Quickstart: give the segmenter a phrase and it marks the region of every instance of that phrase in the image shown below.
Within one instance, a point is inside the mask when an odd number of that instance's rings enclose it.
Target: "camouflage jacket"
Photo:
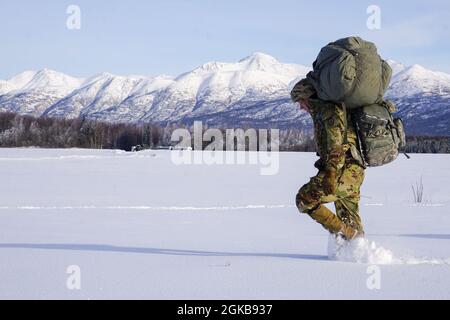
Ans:
[[[358,138],[353,124],[350,115],[344,111],[342,106],[332,103],[316,99],[310,99],[310,113],[313,119],[315,140],[318,154],[320,160],[316,163],[316,167],[320,170],[341,170],[347,160],[354,160],[364,167],[361,155],[359,151]],[[345,129],[347,125],[347,143],[345,143]],[[347,115],[347,122],[344,120]]]

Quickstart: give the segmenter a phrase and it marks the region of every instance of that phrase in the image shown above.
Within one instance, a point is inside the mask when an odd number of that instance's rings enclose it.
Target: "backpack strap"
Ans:
[[[344,144],[348,144],[348,122],[347,117],[348,113],[347,112],[347,108],[345,104],[346,103],[341,103],[342,109],[343,109],[344,117],[344,131],[345,129],[344,136]]]

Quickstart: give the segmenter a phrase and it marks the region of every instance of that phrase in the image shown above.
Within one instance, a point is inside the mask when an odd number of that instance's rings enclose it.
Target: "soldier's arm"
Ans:
[[[345,156],[349,146],[345,142],[345,113],[342,107],[338,105],[330,104],[327,107],[323,109],[323,121],[326,138],[327,147],[326,170],[338,172],[345,165]]]

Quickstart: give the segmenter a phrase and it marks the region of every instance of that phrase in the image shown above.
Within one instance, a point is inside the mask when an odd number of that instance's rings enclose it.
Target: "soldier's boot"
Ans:
[[[311,218],[320,224],[327,230],[332,234],[342,236],[346,240],[352,240],[358,237],[363,237],[365,233],[362,233],[341,221],[333,212],[323,205],[321,205],[315,210],[310,214]]]

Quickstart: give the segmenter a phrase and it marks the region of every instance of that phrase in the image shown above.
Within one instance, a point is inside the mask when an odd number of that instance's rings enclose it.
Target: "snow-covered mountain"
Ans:
[[[251,123],[272,124],[276,122],[291,121],[293,113],[297,117],[301,115],[289,101],[289,89],[293,80],[305,76],[309,69],[300,65],[282,64],[272,57],[261,53],[257,53],[236,63],[220,63],[216,62],[208,63],[190,72],[180,75],[166,89],[149,94],[154,97],[152,106],[141,120],[148,121],[168,122],[175,121],[191,121],[200,119],[212,124],[234,123],[238,124]]]
[[[68,95],[54,104],[43,113],[47,116],[67,117],[72,118],[81,116],[90,117],[94,117],[96,114],[101,113],[110,108],[119,104],[131,94],[136,86],[145,81],[145,77],[129,77],[115,76],[107,73],[103,73],[87,80],[77,89],[73,91]]]
[[[408,133],[413,134],[425,134],[450,135],[450,75],[443,73],[430,71],[419,65],[414,65],[410,67],[400,67],[397,63],[394,68],[396,72],[391,83],[390,89],[387,93],[387,98],[396,102],[399,108],[399,114],[405,122]]]
[[[79,116],[107,121],[146,122],[164,123],[202,120],[211,125],[282,127],[291,126],[310,128],[310,118],[289,101],[289,92],[295,83],[306,75],[310,68],[300,65],[282,63],[265,53],[256,53],[236,63],[210,62],[175,78],[164,76],[152,77],[134,76],[117,76],[106,73],[87,79],[78,79],[49,70],[34,72],[28,71],[6,81],[0,81],[0,111],[11,111],[26,114],[74,118]],[[417,65],[407,67],[394,61],[389,61],[395,72],[387,97],[396,101],[399,105],[400,113],[405,119],[408,132],[422,134],[441,134],[450,135],[450,75],[431,71]]]
[[[62,99],[82,84],[83,80],[71,77],[67,75],[50,70],[46,69],[37,72],[27,71],[16,76],[7,81],[0,82],[0,111],[11,111],[36,116],[41,116],[50,107]]]

